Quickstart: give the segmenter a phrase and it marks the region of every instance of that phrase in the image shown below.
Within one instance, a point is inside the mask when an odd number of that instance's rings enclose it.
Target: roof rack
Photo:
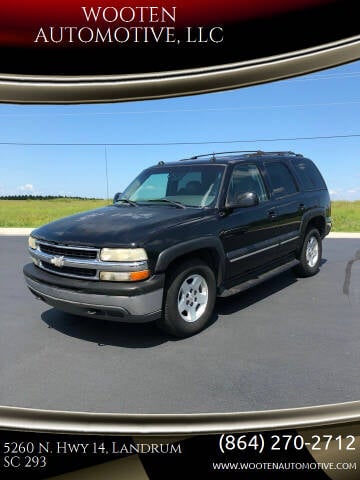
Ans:
[[[180,161],[194,160],[200,158],[207,157],[211,157],[215,162],[216,156],[220,155],[233,154],[239,153],[250,156],[269,155],[289,155],[298,156],[302,157],[304,155],[295,153],[291,151],[267,151],[267,152],[259,150],[239,150],[235,151],[214,152],[206,154],[196,155],[189,158],[181,159]]]
[[[292,151],[270,151],[262,152],[264,151],[260,151],[256,153],[260,155],[287,155],[303,157],[303,155]],[[256,155],[255,153],[254,155]]]
[[[237,153],[250,154],[250,153],[255,154],[260,154],[264,153],[264,152],[257,150],[238,150],[236,151],[232,151],[214,152],[206,154],[196,155],[191,157],[187,159],[182,159],[185,160],[193,160],[198,158],[211,156],[215,159],[215,155],[221,155]]]

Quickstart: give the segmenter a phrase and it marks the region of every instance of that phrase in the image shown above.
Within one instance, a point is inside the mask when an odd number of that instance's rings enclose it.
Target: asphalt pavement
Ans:
[[[161,333],[151,324],[137,325],[113,323],[74,316],[60,312],[35,299],[26,288],[22,275],[22,266],[29,261],[27,251],[27,238],[23,236],[0,236],[0,405],[62,410],[128,413],[177,413],[249,411],[317,405],[360,400],[360,239],[325,239],[323,261],[319,274],[311,278],[299,279],[290,271],[236,296],[218,300],[213,321],[207,329],[196,336],[183,340],[174,340]]]

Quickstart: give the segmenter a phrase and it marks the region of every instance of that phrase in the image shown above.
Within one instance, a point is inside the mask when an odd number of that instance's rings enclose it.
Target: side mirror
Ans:
[[[226,207],[229,208],[241,208],[255,206],[259,204],[259,199],[258,195],[254,192],[247,192],[243,194],[240,194],[234,201],[228,202],[227,201]]]
[[[116,203],[120,198],[122,194],[121,192],[117,192],[114,196],[113,201],[113,203]]]

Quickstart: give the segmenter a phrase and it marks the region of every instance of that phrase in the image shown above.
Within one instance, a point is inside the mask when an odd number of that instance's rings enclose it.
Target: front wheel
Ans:
[[[320,235],[317,229],[313,228],[308,231],[305,236],[302,247],[299,259],[300,263],[295,269],[296,273],[300,276],[306,277],[311,276],[317,273],[319,269],[321,261],[322,253],[322,243]]]
[[[157,322],[159,327],[166,332],[179,337],[185,337],[193,335],[203,329],[209,320],[213,312],[216,296],[216,284],[214,272],[206,263],[199,259],[191,259],[178,266],[169,276],[165,293],[163,313],[161,319]]]

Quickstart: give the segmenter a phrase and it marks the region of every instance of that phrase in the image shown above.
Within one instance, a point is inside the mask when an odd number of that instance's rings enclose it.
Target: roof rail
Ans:
[[[207,157],[210,156],[215,157],[215,155],[221,155],[237,153],[250,154],[250,153],[255,154],[260,154],[264,153],[264,152],[257,150],[239,150],[235,151],[214,152],[206,154],[196,155],[191,157],[187,159],[182,159],[185,160],[192,160],[203,157]]]
[[[214,152],[206,154],[197,155],[179,160],[180,161],[194,160],[199,158],[208,157],[212,157],[213,161],[215,161],[215,157],[219,155],[233,154],[240,153],[246,155],[252,156],[267,155],[289,155],[298,156],[302,157],[304,155],[295,153],[291,151],[272,151],[250,150],[235,150],[237,151],[232,151]]]
[[[303,155],[292,151],[265,151],[267,152],[262,151],[257,153],[260,155],[287,155],[303,157]],[[256,153],[252,154],[255,155],[256,155]]]

